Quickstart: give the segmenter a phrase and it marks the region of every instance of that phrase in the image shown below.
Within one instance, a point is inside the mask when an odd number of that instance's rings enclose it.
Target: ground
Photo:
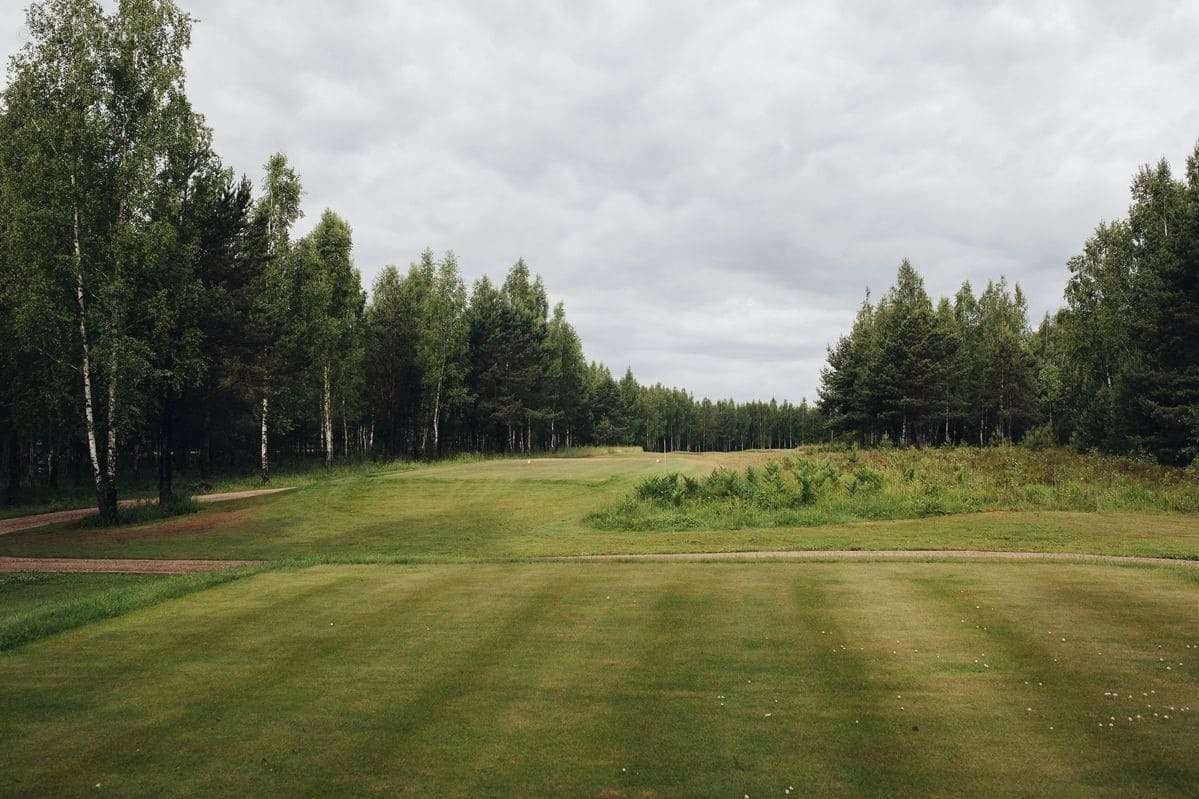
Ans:
[[[684,796],[920,794],[935,795],[1193,795],[1199,773],[1199,570],[1190,565],[1015,562],[546,562],[543,556],[812,548],[971,548],[1199,557],[1199,519],[1194,514],[990,513],[821,528],[630,533],[594,530],[584,517],[621,496],[645,473],[710,469],[713,457],[652,456],[464,463],[319,481],[291,493],[215,505],[178,521],[106,531],[65,526],[0,535],[0,555],[262,559],[270,562],[235,572],[175,577],[114,575],[0,576],[0,633],[19,631],[0,657],[0,795],[338,794]]]

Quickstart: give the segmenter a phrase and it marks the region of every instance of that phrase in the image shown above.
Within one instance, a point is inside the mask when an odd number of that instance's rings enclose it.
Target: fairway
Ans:
[[[1189,795],[1199,778],[1199,631],[1196,627],[1196,578],[1188,570],[1030,564],[589,564],[461,566],[331,566],[263,573],[44,640],[0,657],[0,736],[11,743],[0,754],[3,793],[185,795],[193,793],[643,796],[771,796],[837,793]]]
[[[632,530],[598,528],[588,518],[622,499],[645,477],[673,472],[694,475],[761,465],[779,456],[777,452],[643,454],[640,450],[594,457],[497,459],[362,469],[308,482],[287,493],[204,506],[199,512],[165,521],[107,529],[83,529],[69,524],[0,534],[0,556],[186,558],[360,562],[490,561],[601,554],[830,549],[972,549],[1056,552],[1199,559],[1199,515],[1150,509],[1094,512],[995,501],[980,512],[798,526]]]

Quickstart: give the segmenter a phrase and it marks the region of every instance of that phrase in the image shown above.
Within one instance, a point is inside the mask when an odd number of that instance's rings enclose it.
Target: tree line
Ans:
[[[1031,328],[1023,292],[1005,281],[991,282],[978,296],[967,282],[951,297],[932,302],[916,269],[905,259],[899,267],[894,286],[875,303],[867,295],[848,333],[831,346],[821,381],[819,405],[835,435],[864,444],[987,443],[1024,440],[1038,444],[1069,444],[1082,450],[1149,455],[1166,464],[1186,465],[1199,454],[1199,145],[1188,159],[1184,177],[1176,179],[1166,161],[1139,169],[1132,183],[1132,202],[1126,218],[1100,224],[1079,255],[1070,259],[1064,306]]]
[[[822,436],[821,416],[806,404],[701,400],[680,389],[639,384],[629,370],[618,380],[604,365],[588,361],[560,302],[551,308],[542,280],[519,260],[498,284],[485,276],[468,290],[453,254],[423,253],[406,271],[387,266],[366,293],[354,264],[352,227],[334,211],[326,209],[308,234],[296,236],[304,196],[300,175],[283,154],[270,155],[258,186],[225,166],[212,146],[212,132],[187,99],[184,64],[194,20],[170,0],[121,0],[110,14],[95,0],[39,0],[27,9],[28,42],[12,57],[0,103],[0,438],[6,502],[14,505],[34,482],[56,487],[64,480],[92,485],[102,518],[115,519],[120,484],[153,469],[162,505],[176,501],[176,470],[257,469],[265,483],[277,458],[349,458],[436,457],[455,452],[527,452],[595,444],[631,444],[663,450],[788,446]]]

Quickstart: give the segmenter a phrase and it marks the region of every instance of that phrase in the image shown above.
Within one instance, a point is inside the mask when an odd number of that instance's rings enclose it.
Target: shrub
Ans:
[[[860,490],[864,492],[876,492],[882,489],[883,485],[883,477],[882,473],[872,468],[863,466],[856,469],[853,473],[853,478],[851,483],[853,492]]]
[[[975,511],[1028,510],[1112,511],[1117,510],[1199,512],[1199,486],[1195,468],[1177,469],[1135,459],[1079,454],[1059,447],[1035,451],[1026,446],[981,448],[963,447],[916,450],[844,449],[820,445],[742,469],[718,468],[704,476],[669,474],[644,478],[629,495],[589,517],[593,524],[609,529],[646,530],[720,529],[836,523],[868,519],[893,519]]]
[[[1029,429],[1025,434],[1021,441],[1021,445],[1026,448],[1035,451],[1040,451],[1053,448],[1058,444],[1057,439],[1051,425],[1047,424],[1043,424]]]
[[[636,496],[643,500],[663,502],[671,500],[675,492],[676,485],[679,477],[678,473],[670,473],[666,474],[650,476],[642,480],[635,489]]]

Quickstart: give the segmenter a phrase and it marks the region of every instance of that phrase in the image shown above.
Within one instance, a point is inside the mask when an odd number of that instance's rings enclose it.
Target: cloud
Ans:
[[[1035,316],[1060,304],[1065,265],[1098,221],[1124,213],[1129,181],[1137,165],[1166,155],[1179,164],[1199,136],[1199,97],[1187,90],[1199,70],[1199,10],[1190,3],[917,3],[895,8],[840,2],[495,3],[425,2],[401,4],[207,1],[191,8],[200,19],[189,58],[191,97],[215,129],[215,144],[229,164],[256,177],[269,152],[285,150],[304,179],[307,225],[332,206],[354,225],[358,263],[368,283],[385,263],[407,264],[425,247],[454,250],[467,277],[498,276],[518,257],[525,256],[580,330],[588,355],[649,382],[669,382],[712,397],[814,399],[825,346],[848,327],[865,288],[885,291],[902,256],[913,259],[934,294],[1005,275],[1024,284]],[[20,9],[0,10],[0,53],[20,41]]]

